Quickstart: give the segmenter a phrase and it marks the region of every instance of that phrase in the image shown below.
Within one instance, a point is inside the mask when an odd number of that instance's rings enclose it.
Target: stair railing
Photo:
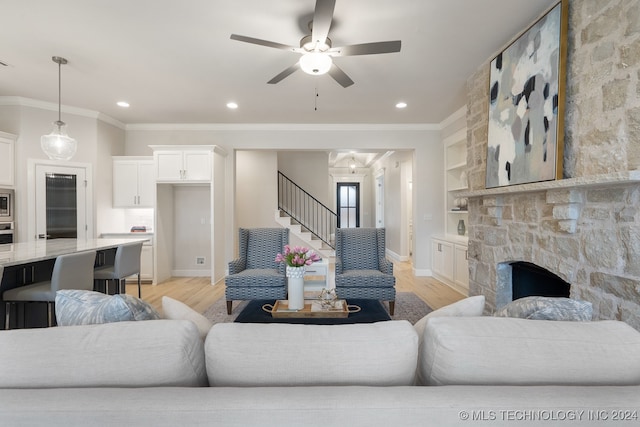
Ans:
[[[295,220],[315,236],[333,249],[335,249],[331,237],[334,232],[337,225],[337,214],[327,207],[278,170],[278,208]]]

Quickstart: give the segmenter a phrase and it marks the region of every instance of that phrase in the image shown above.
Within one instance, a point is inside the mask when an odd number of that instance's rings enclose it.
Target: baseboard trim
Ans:
[[[413,271],[414,275],[417,276],[424,277],[422,276],[432,277],[433,275],[433,273],[431,269],[418,269],[414,268]]]
[[[411,259],[407,256],[400,255],[386,248],[385,252],[388,257],[393,261],[400,262],[405,262],[410,260]]]
[[[170,275],[177,277],[208,277],[212,274],[210,270],[172,270]]]

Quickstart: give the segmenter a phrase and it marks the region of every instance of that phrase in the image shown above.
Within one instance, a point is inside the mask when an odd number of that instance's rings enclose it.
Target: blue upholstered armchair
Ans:
[[[335,273],[336,292],[339,298],[374,299],[388,301],[390,314],[393,315],[395,306],[395,278],[393,274],[393,264],[385,258],[385,229],[379,228],[337,228],[336,233],[336,250]]]
[[[286,299],[286,277],[285,273],[286,267],[284,263],[277,263],[275,259],[277,254],[283,251],[284,245],[289,244],[289,230],[285,228],[261,228],[249,229],[239,228],[239,257],[229,263],[229,274],[225,279],[226,290],[227,312],[231,314],[233,300],[280,299]]]

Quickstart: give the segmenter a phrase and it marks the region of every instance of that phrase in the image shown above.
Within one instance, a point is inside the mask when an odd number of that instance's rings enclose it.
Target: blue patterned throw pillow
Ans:
[[[121,294],[111,296],[98,292],[82,290],[59,290],[56,294],[55,306],[57,326],[66,326],[108,323],[112,322],[142,320],[151,320],[160,319],[158,312],[150,305],[144,301],[129,295]]]

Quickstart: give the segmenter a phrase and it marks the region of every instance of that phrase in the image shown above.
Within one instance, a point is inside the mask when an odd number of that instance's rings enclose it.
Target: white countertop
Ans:
[[[92,250],[103,250],[113,248],[123,244],[149,240],[149,237],[141,236],[138,238],[103,239],[105,238],[81,240],[73,239],[61,239],[41,240],[26,242],[0,245],[0,265],[7,267],[9,266],[20,265],[49,259],[53,259],[60,255]]]
[[[133,237],[131,238],[142,237],[151,237],[155,234],[154,233],[149,231],[147,232],[113,232],[103,233],[101,234],[101,238],[128,238]]]

